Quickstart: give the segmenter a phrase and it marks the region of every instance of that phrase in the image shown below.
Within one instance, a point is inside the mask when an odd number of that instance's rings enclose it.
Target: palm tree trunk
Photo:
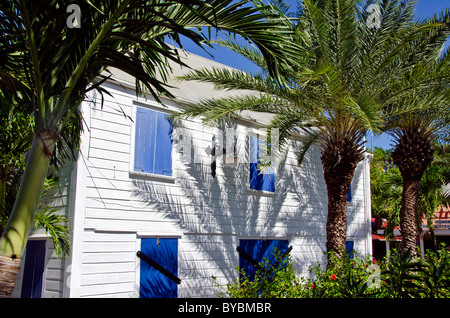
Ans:
[[[9,296],[13,288],[16,275],[18,271],[18,263],[21,256],[26,245],[30,228],[35,210],[40,198],[41,191],[46,177],[51,157],[55,144],[56,139],[53,134],[45,131],[40,133],[35,134],[26,165],[25,170],[16,199],[14,206],[5,229],[0,240],[0,255],[3,256],[1,260],[0,289],[3,296]]]
[[[347,178],[339,177],[337,179],[335,175],[329,173],[325,178],[327,184],[328,200],[328,209],[326,229],[326,236],[327,240],[326,244],[327,252],[331,252],[339,257],[343,257],[343,251],[345,246],[347,223],[346,204],[347,206],[347,196],[350,186],[351,179],[353,174],[349,175]]]
[[[402,252],[409,252],[414,259],[417,255],[416,242],[416,238],[418,234],[417,219],[417,215],[416,211],[420,188],[420,181],[427,167],[432,163],[434,150],[433,151],[430,133],[417,127],[413,124],[410,126],[396,130],[394,136],[396,143],[392,156],[394,164],[399,168],[403,181],[402,199],[400,213],[400,229],[402,236],[402,243],[401,248]]]
[[[416,214],[417,204],[419,192],[419,186],[420,180],[407,178],[406,179],[404,175],[403,180],[403,189],[401,206],[400,213],[400,229],[402,237],[402,241],[401,248],[403,252],[409,252],[412,257],[416,257],[417,255],[416,243],[417,233],[417,225]]]
[[[328,202],[328,209],[326,229],[326,235],[327,239],[326,246],[329,257],[330,252],[339,258],[344,257],[347,223],[347,216],[346,212],[347,202],[347,196],[350,189],[352,179],[357,165],[363,158],[362,154],[364,150],[358,145],[358,140],[355,136],[354,138],[343,138],[338,142],[326,142],[323,146],[321,159],[324,171],[324,178],[327,186]],[[328,259],[328,266],[334,265]]]
[[[16,277],[19,270],[20,259],[13,259],[9,257],[0,256],[0,298],[10,298],[13,291]]]

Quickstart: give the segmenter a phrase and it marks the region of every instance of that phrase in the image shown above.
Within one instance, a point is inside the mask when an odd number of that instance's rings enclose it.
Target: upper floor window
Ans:
[[[274,174],[273,167],[268,166],[263,168],[259,166],[259,160],[262,154],[261,152],[260,141],[258,137],[251,135],[250,138],[250,189],[263,191],[274,192],[275,190],[275,179]]]
[[[142,107],[137,107],[135,127],[134,171],[170,176],[172,175],[172,132],[173,128],[167,114]]]

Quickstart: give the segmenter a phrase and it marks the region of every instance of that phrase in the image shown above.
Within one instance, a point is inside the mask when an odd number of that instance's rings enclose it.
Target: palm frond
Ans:
[[[270,123],[267,128],[268,133],[268,143],[271,144],[272,137],[270,132],[274,129],[278,129],[278,147],[272,148],[276,150],[274,152],[270,146],[270,154],[275,158],[277,163],[280,162],[283,156],[289,149],[289,141],[295,136],[299,135],[301,127],[305,127],[310,123],[311,117],[309,113],[301,110],[302,109],[294,109],[291,107],[289,112],[283,112],[276,114],[272,121]]]
[[[299,167],[302,163],[304,159],[307,152],[313,144],[318,143],[318,141],[321,136],[321,132],[318,130],[311,130],[313,131],[308,131],[305,141],[303,142],[301,147],[297,153],[297,164]]]
[[[219,99],[208,99],[197,102],[185,104],[182,111],[171,116],[174,119],[186,119],[198,117],[201,115],[202,121],[207,125],[216,125],[220,123],[229,121],[233,118],[235,118],[244,110],[268,113],[276,113],[281,114],[285,112],[288,108],[283,100],[273,96],[265,95],[247,95],[243,96],[239,96]]]
[[[261,93],[276,95],[280,96],[284,94],[285,98],[289,98],[289,90],[285,87],[278,84],[273,78],[259,74],[251,75],[243,71],[222,67],[212,67],[207,69],[205,68],[193,70],[177,78],[180,80],[199,81],[214,84],[215,88],[221,90],[230,90],[253,91]]]
[[[343,104],[346,109],[350,115],[355,117],[361,125],[361,129],[372,132],[377,133],[381,132],[381,123],[382,125],[381,113],[379,110],[378,104],[373,100],[366,96],[362,95],[356,100],[350,97],[344,99]]]
[[[61,135],[69,141],[70,134],[64,134],[65,125],[75,118],[80,121],[77,108],[90,89],[102,89],[97,85],[90,85],[108,68],[117,68],[136,78],[136,91],[138,95],[151,94],[157,101],[162,94],[171,97],[166,81],[171,72],[169,61],[183,65],[178,49],[165,43],[168,38],[183,48],[179,37],[183,36],[202,48],[208,46],[211,34],[204,31],[213,29],[239,35],[259,49],[269,65],[268,69],[273,75],[277,75],[286,56],[294,54],[300,48],[289,39],[293,33],[291,27],[275,9],[259,2],[210,0],[172,1],[153,0],[149,1],[115,1],[105,0],[94,5],[90,2],[77,2],[81,10],[81,28],[67,28],[66,23],[66,4],[62,0],[30,2],[16,0],[1,4],[0,27],[4,32],[0,41],[14,45],[1,45],[0,50],[3,65],[0,69],[0,86],[3,90],[20,92],[23,96],[30,95],[28,105],[34,105],[37,130],[51,131],[57,136]],[[11,70],[22,70],[23,75],[15,74]],[[70,144],[77,146],[78,141],[74,140]],[[78,124],[71,127],[82,127]]]
[[[252,47],[248,45],[242,45],[237,41],[230,38],[228,39],[219,39],[211,42],[220,46],[225,47],[243,56],[256,65],[267,71],[267,64],[263,56],[259,51]]]

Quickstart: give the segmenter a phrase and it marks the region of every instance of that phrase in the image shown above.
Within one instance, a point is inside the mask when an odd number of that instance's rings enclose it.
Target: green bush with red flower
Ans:
[[[242,271],[239,279],[226,285],[222,292],[223,286],[219,286],[222,296],[234,298],[267,298],[271,297],[282,298],[429,298],[450,298],[450,253],[443,248],[436,252],[428,251],[424,258],[413,259],[407,254],[400,253],[394,250],[384,259],[380,261],[374,261],[371,257],[363,258],[356,257],[352,259],[346,257],[338,258],[333,255],[329,255],[331,266],[327,267],[319,264],[310,268],[311,279],[299,277],[296,273],[292,259],[288,257],[282,261],[279,267],[271,272],[269,276],[265,271],[256,271],[255,277],[251,281]],[[262,268],[267,268],[266,264],[262,264]]]
[[[352,259],[346,258],[338,258],[331,254],[329,257],[329,263],[333,265],[326,268],[320,264],[310,268],[310,273],[314,278],[306,281],[306,285],[302,297],[319,298],[343,298],[366,297],[374,294],[373,291],[379,287],[379,278],[380,268],[375,261],[370,258],[363,259],[356,257]]]

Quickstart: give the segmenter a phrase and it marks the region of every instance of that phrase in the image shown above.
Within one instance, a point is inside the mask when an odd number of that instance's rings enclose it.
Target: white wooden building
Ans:
[[[250,135],[262,134],[271,116],[246,112],[232,126],[236,137],[233,146],[237,158],[226,164],[224,155],[217,156],[215,169],[211,167],[213,140],[226,135],[222,128],[203,127],[199,119],[182,122],[182,130],[171,127],[165,116],[177,111],[185,101],[195,101],[203,98],[229,96],[232,92],[215,91],[209,84],[171,81],[176,101],[164,99],[165,107],[151,99],[137,99],[134,90],[134,79],[114,69],[115,80],[103,84],[114,97],[106,96],[102,108],[100,96],[95,94],[81,105],[86,127],[82,139],[82,148],[77,161],[69,163],[60,172],[60,187],[48,196],[48,201],[70,219],[72,254],[64,259],[57,259],[50,239],[41,232],[32,233],[29,240],[42,243],[36,247],[30,247],[25,255],[14,293],[15,297],[157,297],[217,297],[217,283],[225,284],[239,277],[235,267],[246,263],[236,249],[238,245],[255,259],[268,253],[265,249],[276,246],[282,249],[292,245],[291,254],[300,275],[308,275],[308,267],[322,261],[326,238],[327,195],[318,147],[310,149],[302,165],[298,168],[295,154],[302,142],[301,132],[293,141],[285,156],[268,180],[252,181],[252,142]],[[349,196],[347,241],[361,257],[372,253],[371,229],[369,163],[367,158],[357,168]],[[186,63],[195,68],[220,64],[189,53]],[[142,254],[147,255],[163,268],[158,270],[144,262]],[[174,65],[174,77],[188,71]],[[186,149],[187,141],[192,142],[190,163]],[[25,277],[27,270],[37,277],[32,282]],[[31,258],[42,261],[42,266],[32,265]],[[164,269],[172,274],[163,275]],[[174,284],[173,276],[180,280]],[[261,182],[255,189],[254,182]]]

